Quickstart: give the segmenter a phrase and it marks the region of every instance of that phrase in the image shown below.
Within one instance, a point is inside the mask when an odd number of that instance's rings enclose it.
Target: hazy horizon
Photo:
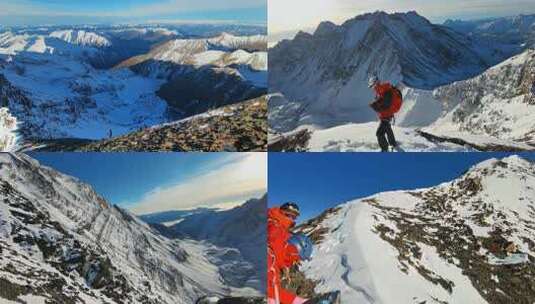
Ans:
[[[267,24],[267,8],[265,0],[229,0],[214,2],[207,0],[117,0],[112,2],[105,0],[96,0],[88,2],[61,0],[4,0],[0,5],[0,26],[33,26],[46,25],[50,26],[96,24],[116,24],[131,23],[138,24],[161,23],[198,23],[253,24]]]
[[[268,9],[269,13],[268,26],[270,44],[294,36],[298,31],[313,32],[322,21],[330,21],[339,25],[347,20],[366,13],[372,13],[378,11],[384,11],[388,13],[415,11],[433,23],[440,24],[448,19],[475,20],[513,16],[523,14],[535,14],[535,1],[519,0],[513,0],[506,2],[502,0],[485,0],[467,1],[455,0],[447,2],[436,0],[412,0],[401,2],[393,0],[382,0],[378,1],[362,0],[335,0],[328,2],[320,0],[294,0],[291,5],[283,0],[271,0]],[[300,11],[299,15],[294,14],[295,11]],[[299,9],[306,6],[307,10]]]

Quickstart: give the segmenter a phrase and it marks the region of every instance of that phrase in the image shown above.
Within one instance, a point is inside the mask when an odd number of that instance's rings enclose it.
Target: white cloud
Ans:
[[[267,191],[267,153],[234,153],[217,164],[212,164],[210,169],[203,173],[184,182],[164,188],[155,189],[146,195],[129,209],[136,214],[142,214],[170,210],[179,210],[196,208],[201,206],[205,207],[226,206],[243,202],[251,197],[259,197]]]

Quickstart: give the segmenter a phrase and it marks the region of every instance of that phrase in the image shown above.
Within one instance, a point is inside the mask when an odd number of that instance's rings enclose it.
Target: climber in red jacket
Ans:
[[[391,126],[391,122],[394,118],[394,114],[400,110],[402,102],[402,94],[396,87],[387,82],[383,83],[379,82],[378,76],[373,76],[368,80],[369,87],[375,91],[376,97],[374,102],[369,105],[378,113],[380,124],[376,132],[376,135],[382,152],[388,152],[389,145],[393,148],[397,148],[397,143]]]
[[[268,281],[267,287],[268,304],[301,304],[306,302],[306,300],[281,287],[281,272],[286,271],[301,260],[297,247],[287,242],[291,236],[290,230],[295,224],[295,220],[300,214],[298,206],[294,203],[286,203],[279,207],[269,208],[268,213]]]

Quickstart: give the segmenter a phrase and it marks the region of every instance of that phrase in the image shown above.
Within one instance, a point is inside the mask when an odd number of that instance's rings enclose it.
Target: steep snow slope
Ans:
[[[0,279],[5,289],[0,290],[0,299],[16,300],[20,297],[39,296],[55,303],[124,303],[194,303],[198,297],[208,294],[257,295],[257,291],[236,284],[236,279],[247,280],[252,266],[244,261],[238,253],[230,254],[231,249],[221,248],[190,240],[170,240],[161,236],[144,223],[126,211],[110,205],[87,185],[73,178],[41,166],[34,160],[25,155],[0,154],[0,247]]]
[[[535,297],[535,245],[533,241],[535,237],[535,165],[517,156],[500,159],[491,159],[474,166],[457,179],[427,189],[387,192],[343,204],[300,226],[299,230],[310,234],[317,243],[311,262],[304,262],[300,268],[309,279],[317,282],[316,293],[341,290],[343,304],[356,303],[531,303]]]
[[[473,136],[487,137],[490,142],[493,138],[521,143],[526,143],[535,147],[535,97],[530,93],[531,87],[535,80],[535,50],[527,50],[522,53],[507,60],[489,69],[477,77],[464,81],[457,82],[434,90],[435,98],[441,101],[450,112],[422,131],[441,137],[465,138]]]
[[[373,92],[367,87],[367,79],[373,74],[407,89],[422,89],[429,90],[445,84],[475,76],[490,66],[506,58],[506,54],[497,49],[488,50],[480,47],[466,35],[454,31],[446,27],[432,24],[427,20],[414,12],[389,14],[377,12],[356,17],[338,26],[328,22],[321,23],[313,34],[298,33],[293,40],[284,40],[269,50],[270,92],[282,94],[293,103],[298,103],[302,108],[302,113],[297,119],[300,125],[309,124],[321,127],[329,127],[349,122],[367,122],[373,120],[375,115],[368,107],[373,98]]]

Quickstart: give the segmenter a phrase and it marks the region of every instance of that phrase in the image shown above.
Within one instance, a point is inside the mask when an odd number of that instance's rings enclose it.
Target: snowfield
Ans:
[[[319,293],[341,290],[343,304],[372,303],[531,303],[535,296],[532,283],[535,269],[535,252],[532,241],[535,237],[534,221],[535,203],[535,165],[517,156],[500,159],[491,159],[474,166],[459,178],[427,189],[387,192],[343,204],[319,217],[320,223],[313,226],[314,219],[297,228],[310,234],[323,229],[322,238],[316,246],[311,261],[303,263],[300,269],[308,278],[317,282],[315,291]],[[506,246],[511,243],[517,246],[516,252],[506,253]],[[524,255],[523,259],[511,258]]]
[[[33,102],[30,110],[16,104],[12,105],[12,113],[19,117],[19,121],[29,124],[31,136],[41,138],[77,138],[98,139],[106,137],[110,129],[114,135],[123,134],[140,128],[146,125],[158,124],[167,121],[166,114],[167,104],[154,93],[164,82],[141,76],[127,69],[109,71],[93,69],[89,64],[75,58],[27,53],[17,57],[18,62],[24,62],[23,73],[19,73],[21,65],[17,63],[5,66],[3,73],[13,86],[21,90]]]

